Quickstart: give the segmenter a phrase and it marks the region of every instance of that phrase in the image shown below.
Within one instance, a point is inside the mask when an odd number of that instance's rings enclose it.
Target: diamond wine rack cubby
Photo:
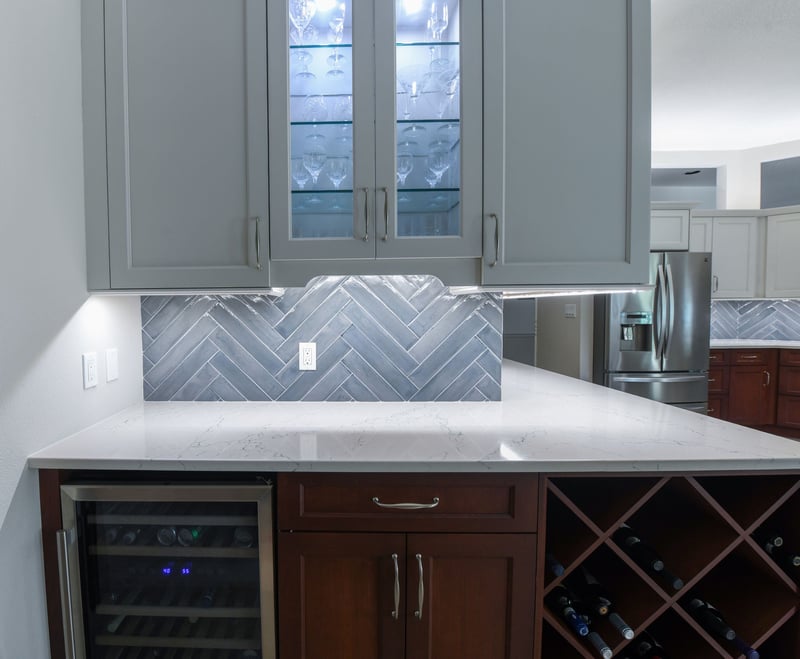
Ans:
[[[800,653],[800,478],[796,475],[750,474],[740,475],[551,476],[546,481],[546,532],[541,609],[543,625],[537,659],[572,659],[657,657],[689,659],[737,658],[796,659]]]

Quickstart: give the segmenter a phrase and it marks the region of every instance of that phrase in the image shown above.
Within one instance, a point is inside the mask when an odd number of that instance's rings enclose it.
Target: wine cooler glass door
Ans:
[[[62,487],[62,514],[66,528],[58,538],[63,546],[60,555],[67,657],[90,658],[221,656],[275,658],[270,486],[122,486],[66,485]]]
[[[274,197],[272,220],[272,258],[374,258],[373,221],[371,205],[374,201],[374,132],[371,119],[374,112],[370,84],[374,63],[369,51],[372,12],[368,0],[284,0],[270,8],[270,24],[281,28],[275,39],[270,34],[270,48],[276,49],[275,41],[284,45],[283,57],[273,57],[279,64],[270,63],[271,104],[286,111],[273,112],[280,136],[276,153],[280,153],[280,161],[272,160],[276,175],[271,193]]]
[[[378,177],[375,212],[378,257],[480,256],[481,174],[481,122],[480,118],[481,70],[480,3],[472,0],[390,0],[376,7],[376,46],[379,64],[377,105]],[[393,66],[382,75],[382,53]]]

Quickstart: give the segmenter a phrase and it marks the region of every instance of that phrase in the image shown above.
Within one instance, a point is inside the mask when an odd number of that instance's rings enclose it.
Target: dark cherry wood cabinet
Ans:
[[[778,388],[778,351],[774,349],[751,349],[711,350],[709,374],[709,415],[743,425],[755,427],[772,426],[776,424]]]
[[[780,349],[780,363],[778,393],[777,424],[783,428],[800,429],[800,350],[794,350]]]
[[[281,474],[278,478],[278,551],[279,646],[281,659],[448,659],[455,657],[482,659],[532,659],[535,641],[534,632],[538,502],[538,475],[321,475]]]

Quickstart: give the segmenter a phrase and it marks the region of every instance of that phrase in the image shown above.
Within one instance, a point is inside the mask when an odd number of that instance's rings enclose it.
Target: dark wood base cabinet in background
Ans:
[[[660,641],[667,656],[682,659],[748,658],[746,647],[755,648],[764,659],[798,659],[800,649],[800,552],[800,473],[795,471],[676,474],[278,474],[275,492],[277,503],[276,555],[278,659],[591,659],[602,656],[590,641],[574,632],[554,600],[563,586],[578,594],[588,577],[602,585],[613,611],[629,625],[635,638],[626,638],[604,615],[592,614],[591,629],[619,659],[636,659],[643,642]],[[66,472],[41,472],[43,531],[47,560],[49,537],[60,524],[58,485],[68,479]],[[722,637],[693,614],[695,599],[717,607],[737,636],[733,641]],[[58,644],[61,621],[56,574],[47,569],[51,639]],[[119,472],[119,480],[153,479],[153,473]],[[208,609],[192,609],[192,615],[215,618],[214,604]],[[63,657],[63,646],[55,646],[51,657]],[[666,569],[653,569],[653,553]],[[194,657],[190,649],[174,659]]]

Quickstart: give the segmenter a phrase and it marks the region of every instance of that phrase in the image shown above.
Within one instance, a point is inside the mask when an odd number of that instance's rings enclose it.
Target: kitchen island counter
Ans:
[[[693,413],[515,362],[503,362],[503,402],[394,403],[310,402],[273,403],[193,403],[147,402],[129,408],[29,456],[30,468],[72,469],[381,472],[624,472],[651,471],[790,470],[800,468],[800,443]]]

